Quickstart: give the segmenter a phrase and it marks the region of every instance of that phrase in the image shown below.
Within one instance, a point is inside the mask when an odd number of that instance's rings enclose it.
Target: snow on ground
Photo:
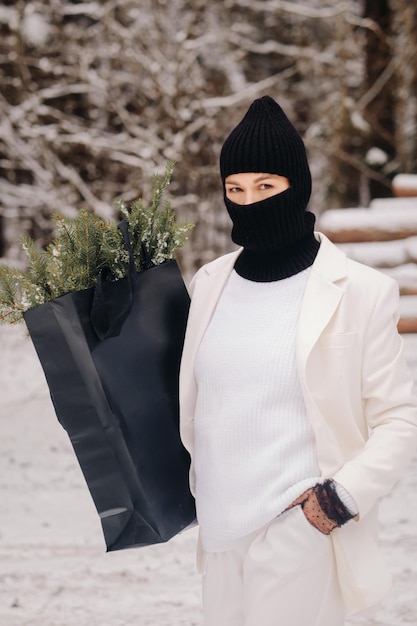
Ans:
[[[200,583],[194,564],[196,529],[187,531],[167,544],[106,554],[98,517],[66,434],[56,420],[41,369],[30,340],[23,337],[25,329],[21,327],[0,327],[0,626],[201,626]],[[417,457],[391,495],[381,505],[381,538],[384,551],[394,576],[394,586],[391,594],[373,615],[348,622],[350,626],[401,626],[417,624]],[[405,340],[406,354],[417,380],[417,335],[406,335]]]
[[[194,548],[197,529],[188,531],[167,544],[106,554],[99,519],[66,434],[56,420],[40,365],[30,340],[22,337],[25,329],[21,327],[0,327],[0,626],[191,626],[201,624],[199,578],[195,570]]]

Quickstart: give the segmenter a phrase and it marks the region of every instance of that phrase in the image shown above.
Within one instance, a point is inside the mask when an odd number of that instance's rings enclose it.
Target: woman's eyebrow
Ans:
[[[274,175],[269,175],[271,174],[265,175],[262,175],[253,180],[254,183],[260,182],[260,181],[268,179],[274,179]],[[232,180],[227,180],[225,184],[229,184],[238,185],[239,187],[239,182]]]
[[[259,182],[263,180],[270,179],[274,179],[274,175],[267,174],[269,175],[262,175],[259,177],[258,177],[255,179],[254,180],[255,183]]]

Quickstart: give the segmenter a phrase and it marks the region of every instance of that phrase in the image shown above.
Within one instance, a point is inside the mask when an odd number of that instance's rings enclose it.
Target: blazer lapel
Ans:
[[[240,254],[241,250],[239,250],[223,257],[223,263],[212,267],[206,266],[202,275],[197,277],[196,281],[193,287],[192,306],[190,312],[188,324],[189,331],[187,340],[196,351],[205,333],[221,294],[234,266],[236,258]]]
[[[344,280],[347,274],[345,255],[341,252],[323,235],[316,233],[321,242],[320,248],[309,277],[306,287],[299,319],[297,341],[297,357],[300,369],[304,370],[310,353],[312,349],[335,312],[344,293]]]
[[[187,326],[180,369],[180,393],[181,415],[181,435],[184,443],[191,454],[193,449],[193,432],[186,426],[194,421],[194,415],[197,389],[194,374],[194,361],[199,346],[208,326],[222,291],[229,277],[240,249],[202,268],[196,276],[192,285],[192,297]]]
[[[347,272],[345,255],[338,250],[327,238],[317,233],[321,241],[319,252],[314,263],[307,283],[299,319],[296,351],[298,368],[300,380],[308,413],[315,433],[318,457],[321,471],[324,476],[332,475],[343,461],[343,454],[337,439],[316,403],[314,399],[314,390],[318,395],[319,389],[311,390],[308,373],[309,359],[318,340],[337,309],[345,290],[344,284]],[[328,384],[327,380],[323,378],[322,385]],[[315,368],[312,362],[311,367]]]

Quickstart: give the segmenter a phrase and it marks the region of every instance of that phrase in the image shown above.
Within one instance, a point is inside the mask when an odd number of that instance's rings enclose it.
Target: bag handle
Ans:
[[[123,218],[118,224],[118,228],[122,234],[124,243],[129,255],[129,279],[136,273],[135,262],[132,246],[130,239],[129,230],[129,226],[127,220]]]
[[[129,230],[128,220],[124,219],[119,222],[118,227],[122,234],[125,245],[127,250],[129,254],[129,275],[132,276],[136,274],[135,261],[133,251],[130,239]],[[145,269],[150,269],[156,265],[153,263],[151,255],[148,249],[142,241],[141,247],[142,255],[144,262]]]
[[[101,340],[116,336],[120,333],[122,327],[131,309],[133,298],[133,284],[136,273],[135,260],[129,234],[129,224],[125,218],[117,225],[122,234],[125,245],[129,255],[129,267],[128,276],[124,279],[117,280],[111,270],[107,267],[100,270],[94,292],[90,316],[90,322],[97,336]],[[150,254],[146,250],[146,255],[144,254],[146,267],[150,261]]]

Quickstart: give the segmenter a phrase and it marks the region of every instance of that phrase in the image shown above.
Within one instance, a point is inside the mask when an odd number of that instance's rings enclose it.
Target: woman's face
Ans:
[[[289,180],[285,177],[276,174],[244,172],[246,173],[231,174],[225,180],[226,197],[235,203],[241,205],[248,205],[265,199],[278,194],[284,191],[290,187]]]

